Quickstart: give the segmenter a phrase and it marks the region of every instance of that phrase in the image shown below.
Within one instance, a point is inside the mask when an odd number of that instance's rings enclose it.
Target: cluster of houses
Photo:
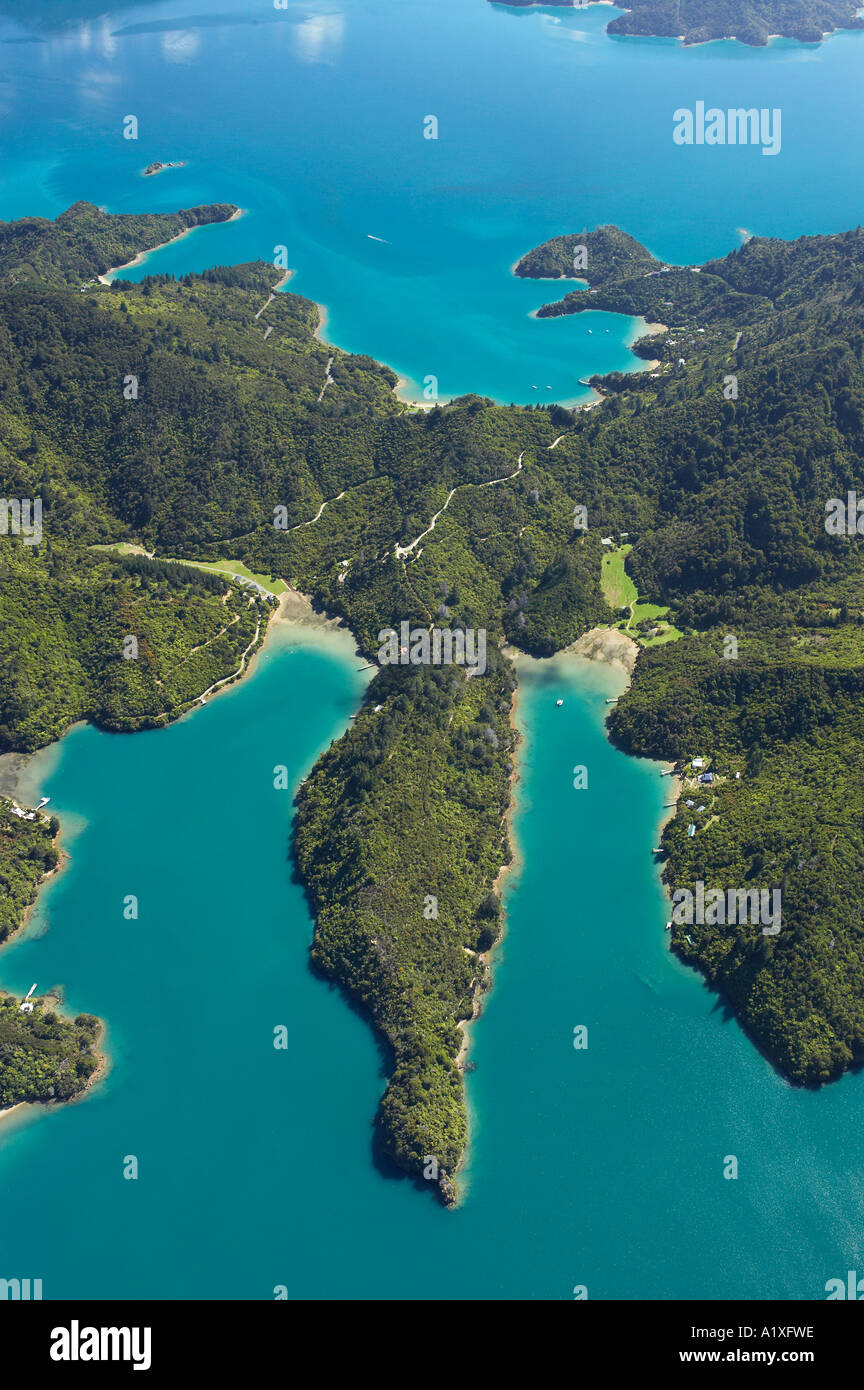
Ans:
[[[698,783],[703,786],[712,786],[715,780],[715,774],[709,770],[703,770],[705,766],[705,760],[701,757],[694,757],[691,762],[691,766],[698,775]],[[688,837],[693,838],[696,832],[696,824],[691,822],[688,826]],[[691,799],[687,799],[684,804],[689,808],[693,808],[695,802]],[[705,811],[706,807],[701,805],[697,808],[697,813]]]
[[[35,811],[26,811],[13,802],[10,803],[10,808],[12,812],[16,817],[30,821],[36,820],[38,811],[44,806],[48,804],[49,798],[43,797]]]

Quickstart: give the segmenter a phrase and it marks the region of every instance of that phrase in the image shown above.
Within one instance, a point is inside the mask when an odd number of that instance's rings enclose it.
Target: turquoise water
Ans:
[[[168,731],[126,738],[79,727],[37,763],[38,780],[60,815],[71,863],[43,894],[31,931],[0,955],[0,980],[11,990],[65,984],[68,1005],[107,1018],[112,1071],[80,1105],[18,1115],[0,1125],[0,1268],[5,1277],[42,1277],[46,1296],[271,1297],[275,1284],[304,1297],[567,1297],[582,1283],[593,1297],[816,1297],[863,1258],[861,1076],[807,1095],[785,1087],[708,992],[666,952],[663,899],[650,853],[665,792],[657,768],[618,755],[603,735],[610,673],[557,662],[523,668],[519,717],[526,736],[515,831],[526,865],[508,884],[508,934],[495,963],[495,987],[472,1041],[472,1138],[464,1204],[455,1214],[372,1165],[369,1128],[384,1081],[380,1054],[366,1025],[306,967],[312,924],[288,861],[291,794],[272,789],[273,766],[285,763],[295,786],[328,740],[341,733],[363,690],[356,659],[283,630],[244,682]],[[837,35],[818,50],[779,42],[763,53],[723,43],[684,54],[675,43],[610,41],[602,32],[611,10],[515,12],[474,0],[258,5],[192,0],[120,7],[102,19],[97,4],[40,0],[26,22],[0,19],[0,216],[53,215],[80,197],[120,211],[228,200],[249,210],[240,222],[198,232],[151,258],[149,269],[184,271],[288,249],[294,289],[328,305],[330,339],[385,360],[416,383],[435,373],[443,396],[474,389],[504,400],[572,399],[582,374],[626,366],[633,325],[611,315],[545,324],[527,317],[549,290],[508,275],[517,255],[552,233],[616,221],[667,258],[697,261],[737,244],[738,229],[783,235],[841,229],[859,222],[862,34]],[[698,101],[783,108],[783,153],[773,160],[751,150],[675,148],[671,111]],[[187,158],[187,167],[142,182],[139,170],[153,159]],[[119,139],[128,113],[140,118],[138,145]],[[440,140],[421,139],[425,115],[439,115]],[[589,790],[572,789],[573,765],[588,765]],[[140,898],[139,921],[122,919],[127,893]],[[739,1158],[739,1181],[722,1179],[725,1155]],[[139,1181],[122,1180],[128,1154],[139,1158]],[[590,1030],[587,1052],[571,1045],[578,1024]],[[289,1028],[288,1051],[271,1046],[278,1024]]]
[[[519,721],[526,736],[514,831],[526,865],[509,882],[507,935],[495,962],[495,986],[473,1035],[469,1089],[473,1128],[464,1205],[452,1213],[407,1182],[383,1177],[372,1164],[370,1123],[384,1082],[379,1053],[367,1026],[306,967],[312,924],[286,858],[292,811],[290,794],[272,789],[272,768],[285,763],[295,784],[330,737],[342,730],[363,686],[347,652],[306,645],[284,629],[247,680],[167,732],[119,737],[76,728],[48,757],[40,782],[61,817],[71,862],[43,895],[33,934],[2,952],[2,982],[17,991],[65,982],[68,1005],[107,1017],[112,1070],[86,1101],[50,1112],[27,1111],[0,1124],[0,1265],[11,1274],[44,1278],[45,1296],[269,1297],[283,1283],[293,1298],[568,1298],[579,1283],[595,1298],[820,1297],[827,1279],[859,1265],[864,1207],[861,1078],[848,1078],[821,1094],[797,1093],[781,1082],[698,981],[665,951],[663,900],[649,850],[666,788],[655,765],[628,759],[608,746],[602,726],[615,675],[574,660],[522,665]],[[139,896],[139,921],[123,920],[123,898]],[[731,1153],[739,1159],[739,1180],[723,1180],[723,1161]],[[574,765],[588,766],[588,790],[572,789]],[[123,1180],[124,1158],[139,1158],[139,1180]],[[287,1026],[289,1050],[273,1049],[273,1028]],[[588,1027],[588,1050],[571,1045],[577,1025]]]
[[[842,230],[860,221],[863,32],[834,35],[820,50],[779,40],[765,53],[727,42],[684,52],[675,41],[611,40],[603,33],[612,9],[516,11],[481,0],[292,0],[283,12],[266,0],[179,0],[123,6],[83,23],[65,0],[0,5],[0,13],[28,13],[28,27],[0,20],[0,40],[28,35],[42,42],[0,45],[0,218],[56,213],[82,197],[115,211],[168,210],[214,200],[236,202],[250,215],[227,227],[207,229],[151,258],[151,270],[179,271],[272,255],[283,244],[296,275],[291,288],[329,307],[329,337],[344,348],[375,355],[417,385],[435,375],[442,397],[473,390],[514,402],[584,398],[580,377],[632,365],[633,322],[613,316],[536,322],[529,311],[568,286],[518,282],[508,271],[521,254],[550,235],[615,221],[666,258],[697,262],[738,245],[738,229],[785,236]],[[721,106],[781,107],[784,147],[776,159],[749,148],[681,148],[672,143],[672,112],[701,100]],[[154,159],[186,159],[187,167],[144,180],[139,172]],[[139,140],[120,138],[125,115],[139,117]],[[439,120],[439,140],[423,139],[424,116]]]

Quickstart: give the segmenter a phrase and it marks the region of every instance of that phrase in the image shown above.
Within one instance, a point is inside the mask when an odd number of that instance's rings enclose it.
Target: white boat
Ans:
[[[556,706],[560,708],[563,704],[563,699],[559,698],[556,702]]]

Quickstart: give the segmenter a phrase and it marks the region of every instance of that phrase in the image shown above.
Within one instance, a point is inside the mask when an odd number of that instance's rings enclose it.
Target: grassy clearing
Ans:
[[[251,580],[278,597],[288,589],[288,585],[282,580],[266,574],[253,573],[241,562],[226,560],[215,562],[202,562],[171,557],[157,557],[153,556],[149,558],[163,559],[168,563],[176,563],[210,572]],[[93,545],[91,549],[122,554],[150,555],[141,545],[125,542],[115,544]]]
[[[192,564],[199,568],[213,572],[235,575],[255,582],[276,595],[280,595],[287,590],[288,586],[284,581],[269,575],[255,573],[249,570],[243,563],[226,560],[212,563],[185,561],[181,563]]]
[[[611,607],[618,613],[622,608],[629,608],[629,617],[614,624],[632,636],[643,646],[662,645],[676,640],[683,634],[671,624],[665,621],[669,607],[640,601],[638,591],[632,579],[626,572],[625,560],[632,547],[628,544],[606,553],[602,556],[601,577],[601,586],[604,596]],[[645,620],[659,629],[653,637],[638,632],[638,624]]]
[[[638,599],[638,592],[634,583],[625,570],[625,558],[632,548],[629,544],[603,554],[601,572],[601,585],[604,596],[612,608],[616,610],[636,603]]]

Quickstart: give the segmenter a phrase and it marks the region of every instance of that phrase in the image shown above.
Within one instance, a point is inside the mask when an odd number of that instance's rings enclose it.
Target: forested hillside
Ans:
[[[609,34],[681,38],[689,45],[732,37],[749,46],[764,46],[773,34],[809,43],[820,42],[824,36],[837,30],[861,27],[858,0],[621,0],[620,7],[627,12],[616,17],[606,26]],[[534,4],[539,0],[492,0],[519,9]],[[579,7],[591,0],[548,0],[554,6]]]
[[[605,270],[602,242],[597,258],[603,307],[654,314],[661,284],[665,319],[677,327],[640,348],[664,359],[661,371],[615,382],[616,396],[582,428],[580,447],[602,475],[618,479],[619,517],[635,542],[627,563],[640,590],[670,604],[685,639],[641,654],[632,688],[610,716],[611,735],[628,751],[684,761],[700,754],[715,773],[710,792],[689,776],[682,810],[665,835],[666,878],[672,886],[781,886],[784,928],[776,939],[749,928],[673,926],[673,946],[731,999],[746,1025],[791,1078],[823,1082],[860,1056],[864,1039],[864,924],[861,907],[839,888],[864,861],[860,773],[864,744],[859,737],[864,653],[864,573],[858,536],[827,534],[826,502],[860,486],[864,395],[864,234],[859,230],[833,237],[804,238],[791,244],[757,239],[699,271],[652,272],[634,251],[637,273]],[[589,235],[564,238],[531,254],[535,274]],[[595,307],[583,290],[580,306]]]
[[[170,214],[108,214],[88,202],[78,202],[53,221],[36,217],[0,224],[0,284],[11,285],[33,280],[62,287],[90,281],[131,260],[141,252],[175,238],[191,228],[229,220],[239,210],[232,205],[223,204],[203,206]]]
[[[723,990],[755,1037],[793,1080],[823,1082],[864,1053],[862,908],[837,893],[864,854],[858,771],[864,748],[855,731],[864,648],[864,576],[858,539],[825,532],[825,501],[861,484],[864,440],[864,240],[859,232],[789,244],[756,241],[702,271],[663,269],[633,240],[610,227],[575,239],[588,244],[587,280],[615,307],[658,316],[654,285],[673,331],[651,341],[658,369],[607,383],[603,403],[587,411],[501,407],[473,395],[423,413],[400,404],[389,369],[318,343],[316,306],[283,293],[265,308],[276,274],[265,264],[86,290],[14,284],[0,307],[0,423],[4,495],[45,499],[42,544],[2,537],[4,627],[15,634],[0,662],[1,748],[38,746],[82,714],[122,728],[174,718],[215,674],[190,664],[195,634],[207,633],[213,669],[230,672],[262,617],[257,599],[187,568],[177,571],[92,547],[129,542],[163,559],[233,560],[293,583],[348,620],[365,655],[374,661],[380,630],[404,621],[486,630],[488,672],[395,666],[376,674],[355,724],[321,759],[300,794],[296,853],[317,917],[313,960],[359,1000],[392,1049],[393,1073],[378,1118],[380,1148],[416,1176],[436,1157],[441,1194],[450,1201],[466,1125],[457,1024],[471,1014],[488,976],[483,956],[500,929],[495,879],[508,858],[505,816],[513,761],[512,670],[497,648],[505,639],[538,655],[554,652],[600,621],[615,621],[600,588],[602,537],[630,534],[629,569],[643,597],[670,606],[681,640],[641,652],[631,690],[612,714],[613,737],[636,753],[710,761],[716,779],[665,833],[669,884],[783,885],[783,931],[769,940],[756,928],[673,931],[674,947]],[[531,274],[557,274],[573,253],[567,237],[524,258]],[[147,660],[125,661],[122,636],[136,633]],[[588,508],[588,531],[573,526],[576,506]],[[138,382],[136,399],[123,396],[130,373]]]

